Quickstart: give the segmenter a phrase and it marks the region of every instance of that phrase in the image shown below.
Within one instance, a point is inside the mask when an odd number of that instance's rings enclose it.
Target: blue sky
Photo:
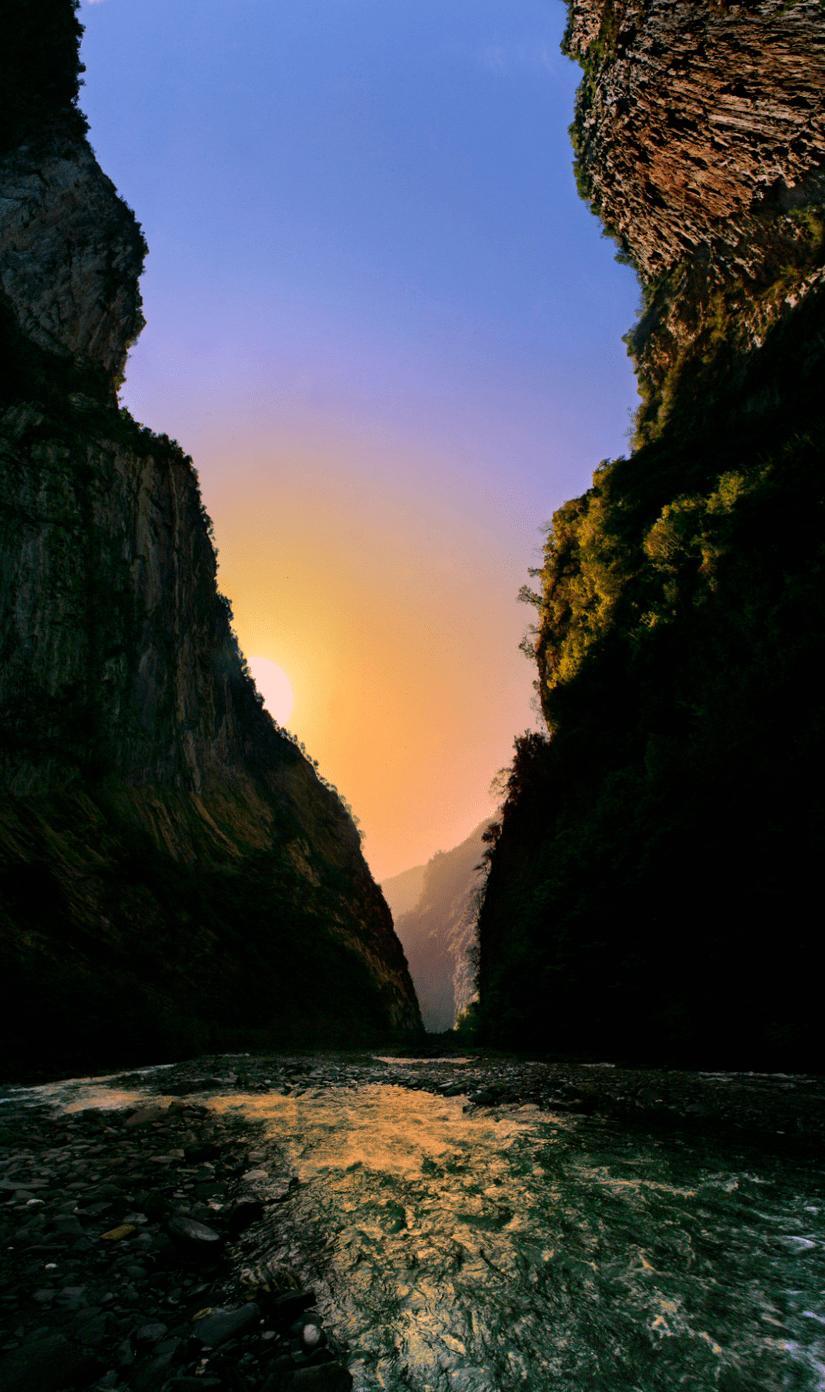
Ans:
[[[566,16],[561,0],[384,0],[100,0],[82,5],[86,83],[81,99],[98,159],[143,224],[150,250],[143,286],[147,328],[132,354],[123,399],[142,422],[176,437],[196,459],[243,648],[282,665],[296,693],[291,725],[352,803],[366,830],[365,852],[380,878],[461,841],[490,807],[486,787],[509,755],[513,735],[530,723],[531,669],[516,648],[528,615],[514,600],[541,543],[540,526],[564,500],[583,491],[600,459],[623,452],[636,387],[621,339],[635,318],[639,287],[575,192],[568,135],[579,70],[557,51]]]

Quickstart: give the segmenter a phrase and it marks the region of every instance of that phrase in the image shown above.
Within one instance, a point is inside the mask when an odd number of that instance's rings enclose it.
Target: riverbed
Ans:
[[[111,1349],[130,1343],[129,1322],[162,1320],[173,1349],[154,1386],[182,1387],[184,1355],[193,1363],[191,1290],[228,1309],[254,1299],[261,1318],[216,1359],[194,1360],[190,1377],[218,1376],[211,1385],[257,1390],[273,1380],[266,1355],[287,1347],[275,1331],[262,1347],[268,1307],[287,1288],[311,1291],[319,1322],[358,1392],[649,1392],[680,1387],[738,1392],[825,1389],[825,1153],[822,1148],[825,1093],[822,1079],[751,1074],[695,1074],[454,1057],[431,1059],[329,1055],[251,1059],[241,1055],[106,1078],[4,1090],[0,1118],[12,1171],[29,1116],[44,1141],[52,1128],[93,1128],[97,1180],[115,1171],[134,1117],[154,1116],[141,1133],[147,1156],[159,1145],[166,1212],[153,1205],[132,1224],[145,1249],[146,1301],[107,1301],[111,1332],[96,1345],[93,1388],[131,1389],[146,1358],[119,1365]],[[18,1362],[35,1327],[26,1315],[27,1283],[45,1280],[46,1256],[71,1264],[75,1290],[82,1261],[99,1263],[103,1234],[64,1194],[68,1160],[59,1177],[64,1216],[79,1217],[81,1251],[48,1251],[49,1227],[6,1245],[16,1284],[4,1348]],[[153,1268],[171,1264],[165,1233],[174,1214],[217,1225],[242,1201],[257,1201],[256,1219],[225,1242],[221,1269],[162,1282]],[[209,1185],[216,1173],[187,1162],[185,1147],[169,1143],[168,1126],[195,1126],[233,1157],[230,1182]],[[133,1189],[100,1214],[99,1228],[125,1220],[146,1190],[145,1174],[135,1171]],[[15,1222],[41,1191],[6,1185],[2,1192]],[[99,1292],[90,1279],[85,1319]],[[28,1175],[37,1168],[37,1154],[29,1143]],[[61,1336],[72,1338],[71,1321],[61,1317]]]

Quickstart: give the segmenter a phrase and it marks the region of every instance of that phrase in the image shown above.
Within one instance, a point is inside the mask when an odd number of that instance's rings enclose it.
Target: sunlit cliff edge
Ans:
[[[416,998],[388,909],[363,860],[358,832],[341,803],[263,710],[232,633],[228,606],[215,588],[216,556],[192,461],[175,442],[140,427],[116,401],[127,352],[143,324],[138,280],[146,248],[137,222],[97,164],[76,105],[79,29],[71,0],[47,0],[17,9],[4,28],[0,170],[0,328],[4,368],[0,388],[0,979],[0,1061],[6,1071],[84,1066],[231,1044],[359,1043],[421,1028]]]
[[[584,69],[572,132],[579,187],[643,282],[641,319],[628,335],[642,396],[631,457],[601,463],[589,491],[555,513],[542,568],[532,571],[537,677],[548,733],[519,738],[479,927],[482,1021],[487,1041],[540,1049],[743,1067],[822,1067],[823,1026],[814,960],[823,844],[823,482],[825,326],[825,11],[818,1],[572,0],[564,46]]]

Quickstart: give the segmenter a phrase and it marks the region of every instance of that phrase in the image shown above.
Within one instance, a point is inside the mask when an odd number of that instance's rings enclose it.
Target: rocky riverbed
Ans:
[[[406,1058],[320,1054],[297,1056],[228,1056],[116,1076],[6,1089],[0,1093],[0,1239],[4,1255],[0,1293],[0,1392],[46,1392],[90,1388],[105,1392],[183,1392],[209,1388],[237,1392],[337,1392],[354,1387],[545,1387],[526,1373],[462,1373],[469,1359],[453,1351],[417,1379],[413,1354],[400,1363],[381,1353],[360,1312],[350,1313],[342,1279],[369,1304],[377,1279],[363,1274],[374,1254],[416,1232],[402,1156],[363,1178],[372,1126],[380,1149],[376,1106],[416,1091],[444,1101],[452,1136],[450,1156],[416,1150],[429,1115],[409,1105],[411,1171],[453,1184],[476,1133],[480,1155],[488,1141],[472,1120],[499,1126],[508,1149],[540,1132],[546,1149],[547,1117],[573,1157],[604,1151],[606,1133],[635,1136],[634,1151],[668,1137],[689,1148],[697,1135],[738,1156],[739,1169],[750,1174],[754,1155],[765,1156],[772,1173],[785,1162],[807,1173],[810,1196],[817,1190],[825,1127],[825,1081],[817,1078],[683,1073],[473,1057]],[[519,1213],[501,1187],[489,1212],[469,1181],[460,1203],[480,1202],[474,1222],[494,1232],[518,1227]],[[335,1141],[335,1128],[364,1129],[358,1152],[332,1161],[326,1153],[312,1187],[312,1166],[299,1158]],[[478,1249],[465,1245],[456,1260],[496,1281],[508,1256],[486,1240]],[[361,1199],[351,1190],[325,1233],[321,1197],[358,1173]],[[369,1235],[380,1197],[380,1223],[367,1245],[347,1232],[347,1217]],[[782,1239],[803,1254],[820,1244],[795,1230]],[[314,1102],[336,1097],[338,1110],[313,1119]],[[381,1188],[393,1167],[400,1177],[394,1194]],[[405,1269],[421,1262],[418,1251],[404,1249]],[[399,1325],[410,1314],[393,1296]],[[456,1330],[438,1335],[449,1351]],[[432,1207],[433,1196],[421,1192],[422,1209]],[[327,1266],[338,1262],[337,1276],[327,1281]],[[390,1321],[389,1306],[372,1324]],[[644,1379],[621,1386],[656,1387]],[[459,1212],[451,1236],[468,1215]]]

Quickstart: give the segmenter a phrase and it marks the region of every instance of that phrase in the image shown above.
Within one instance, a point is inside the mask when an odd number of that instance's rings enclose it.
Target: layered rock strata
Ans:
[[[642,439],[650,437],[668,414],[677,391],[689,386],[713,397],[712,374],[704,370],[723,347],[742,356],[761,346],[772,325],[792,314],[802,298],[822,290],[822,205],[825,198],[825,34],[819,0],[687,4],[678,0],[573,0],[565,42],[566,50],[585,67],[572,129],[580,187],[643,276],[648,309],[630,339],[648,404],[640,420]]]

